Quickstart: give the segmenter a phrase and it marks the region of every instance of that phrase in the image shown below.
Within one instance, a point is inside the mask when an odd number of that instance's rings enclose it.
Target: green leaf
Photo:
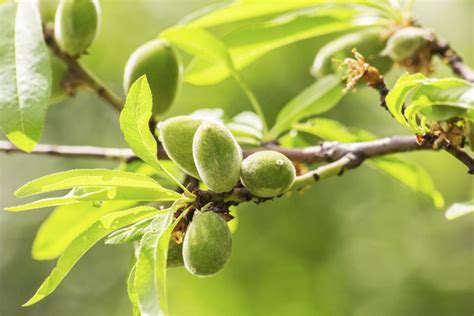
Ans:
[[[101,239],[111,232],[122,227],[132,224],[137,221],[153,216],[160,212],[152,207],[142,206],[127,210],[108,214],[103,217],[75,239],[70,244],[58,260],[56,266],[31,299],[22,306],[29,306],[34,304],[51,294],[74,266],[86,252],[90,249]]]
[[[140,202],[136,201],[105,201],[99,205],[95,205],[91,202],[80,202],[73,204],[57,207],[41,225],[34,240],[32,252],[33,258],[37,260],[50,260],[56,258],[62,254],[67,245],[101,217],[107,214],[136,206]],[[120,170],[137,173],[150,176],[156,174],[156,170],[138,160],[119,166]],[[61,239],[56,237],[61,235]]]
[[[293,126],[294,130],[314,135],[324,140],[330,140],[347,143],[372,140],[377,139],[375,135],[367,131],[359,129],[354,128],[350,128],[341,124],[337,121],[328,119],[320,118],[315,118],[305,123],[297,124]]]
[[[240,113],[231,119],[231,121],[226,124],[238,142],[240,140],[247,139],[253,143],[260,144],[263,137],[263,123],[261,119],[258,115],[253,112],[247,111]]]
[[[343,87],[339,78],[334,75],[329,75],[319,80],[304,90],[287,104],[283,108],[278,115],[275,124],[270,132],[269,138],[275,139],[282,133],[292,128],[292,125],[304,118],[323,113],[334,107],[343,98]]]
[[[405,101],[408,96],[413,89],[423,82],[427,78],[422,74],[415,74],[411,75],[407,73],[400,77],[394,87],[390,91],[386,98],[387,106],[389,110],[394,116],[395,119],[402,124],[406,124],[406,120],[403,114],[403,109]]]
[[[105,244],[110,244],[117,245],[122,244],[133,241],[139,240],[149,229],[151,221],[150,219],[146,219],[131,226],[120,229],[115,231],[109,235],[105,241]]]
[[[69,193],[62,197],[47,198],[36,201],[18,206],[10,207],[5,208],[6,211],[17,212],[48,207],[55,206],[67,205],[77,203],[81,201],[92,199],[104,192],[108,191],[108,188],[96,189],[98,188],[75,188],[69,192]]]
[[[428,78],[422,74],[405,74],[399,78],[393,89],[389,93],[386,98],[387,106],[389,110],[397,120],[400,123],[421,134],[428,131],[430,125],[433,121],[446,120],[456,117],[464,118],[470,120],[474,120],[474,84],[458,78],[446,78],[440,79]]]
[[[445,217],[449,220],[457,219],[458,218],[471,213],[474,213],[474,200],[469,201],[461,203],[455,203],[451,205],[448,209],[445,214]]]
[[[287,133],[281,136],[278,140],[278,141],[282,147],[289,148],[298,148],[307,147],[311,146],[310,142],[309,142],[300,135],[304,134],[294,130],[292,130]]]
[[[55,209],[41,225],[33,242],[32,255],[35,260],[51,260],[56,258],[61,255],[69,244],[79,235],[100,218],[106,214],[113,213],[135,206],[140,202],[137,201],[105,201],[99,207],[95,207],[91,202],[82,202],[69,205],[61,206]]]
[[[166,30],[160,34],[160,37],[169,41],[184,51],[205,61],[210,63],[214,63],[222,66],[226,68],[232,73],[234,67],[230,56],[224,43],[207,31],[197,27],[185,26],[176,26]]]
[[[245,20],[249,20],[283,13],[299,9],[310,7],[314,7],[318,5],[363,5],[379,9],[382,12],[386,12],[392,15],[396,12],[387,0],[332,0],[329,4],[327,0],[301,0],[297,1],[247,0],[242,1],[236,1],[228,6],[213,11],[190,22],[190,25],[201,27],[213,27],[237,22]]]
[[[223,44],[227,47],[235,69],[240,70],[254,62],[267,53],[281,47],[303,40],[326,35],[359,30],[376,26],[382,26],[386,24],[386,20],[368,15],[352,7],[344,7],[342,8],[322,8],[309,13],[305,12],[298,15],[283,17],[268,22],[256,24],[245,28],[240,28],[222,38]],[[215,84],[227,78],[232,72],[221,63],[215,63],[199,58],[192,62],[186,71],[185,80],[196,85],[206,85]]]
[[[161,284],[166,276],[167,251],[163,252],[158,252],[158,250],[169,243],[168,228],[171,227],[173,216],[173,210],[167,210],[167,213],[160,215],[154,219],[151,225],[151,229],[143,235],[139,248],[139,253],[136,267],[134,284],[140,310],[143,315],[163,315],[166,311],[166,293],[165,284]],[[157,264],[161,262],[164,264]]]
[[[437,190],[429,173],[420,166],[406,159],[402,155],[396,154],[372,158],[367,161],[367,164],[393,177],[414,191],[422,193],[429,197],[437,208],[442,208],[444,204],[444,200],[440,192]],[[376,139],[375,135],[369,132],[359,129],[350,129],[335,121],[327,119],[321,119],[317,118],[305,124],[295,124],[294,129],[314,135],[325,140],[329,140],[343,142],[353,142],[368,141]]]
[[[144,188],[114,187],[98,189],[94,187],[77,187],[63,197],[47,198],[18,206],[5,208],[6,211],[16,212],[55,206],[67,205],[77,203],[84,201],[91,201],[93,206],[100,207],[101,203],[105,201],[115,200],[120,201],[148,201],[153,202],[174,201],[181,196],[174,191],[162,188],[160,190]]]
[[[236,70],[230,55],[225,44],[212,34],[200,28],[185,26],[178,26],[169,29],[163,32],[160,37],[168,40],[185,51],[208,63],[221,66],[233,76],[249,100],[251,104],[262,120],[264,126],[264,130],[267,130],[264,114],[260,105],[254,94]]]
[[[234,216],[233,217],[233,219],[227,222],[227,223],[232,234],[233,234],[237,231],[239,224],[239,213],[237,207],[236,208],[235,206],[230,208],[230,215]]]
[[[380,170],[396,179],[405,185],[413,191],[422,193],[431,198],[433,203],[436,208],[442,208],[444,205],[444,199],[440,192],[436,188],[430,175],[426,170],[417,164],[409,161],[400,155],[388,155],[386,156],[373,158],[368,161],[369,165],[379,170]]]
[[[225,113],[223,109],[219,108],[203,108],[195,111],[189,114],[191,117],[203,120],[207,120],[214,121],[222,123],[224,123],[224,121]]]
[[[129,299],[132,304],[133,312],[133,316],[141,316],[138,303],[138,298],[134,282],[135,282],[136,263],[135,263],[132,268],[130,272],[129,276],[127,280],[127,291]]]
[[[405,109],[405,116],[411,128],[418,128],[419,132],[428,130],[428,126],[424,126],[417,120],[427,118],[429,121],[432,117],[431,114],[440,115],[439,110],[448,114],[474,121],[474,84],[458,78],[445,78],[441,79],[436,79],[419,87],[412,95],[409,106]],[[452,118],[454,116],[447,116],[444,120]],[[458,110],[453,112],[450,110]]]
[[[286,12],[297,9],[303,8],[314,5],[315,0],[304,0],[302,1],[263,2],[247,1],[239,1],[220,9],[213,11],[190,22],[189,25],[200,27],[211,27],[225,24],[234,23],[239,21],[258,18],[264,16],[272,15]]]
[[[42,134],[47,106],[51,90],[51,74],[49,62],[48,50],[44,42],[41,21],[35,2],[31,1],[18,1],[17,4],[9,3],[0,6],[0,80],[1,84],[0,101],[0,127],[11,142],[23,151],[31,152],[39,140]]]
[[[160,185],[154,180],[144,175],[124,171],[103,169],[79,169],[62,172],[49,175],[30,181],[15,192],[16,197],[24,197],[49,192],[61,190],[70,189],[77,187],[89,187],[140,188],[147,189],[159,192],[166,192],[174,195],[179,198],[179,194],[171,192]]]
[[[157,158],[157,144],[155,139],[150,131],[149,122],[152,115],[152,94],[146,76],[142,76],[133,83],[128,93],[125,105],[121,112],[120,119],[120,127],[127,143],[136,155],[141,159],[158,170],[162,169]]]
[[[157,152],[158,145],[150,130],[149,124],[152,113],[152,94],[146,76],[144,75],[135,81],[132,85],[127,96],[125,105],[121,112],[120,119],[120,127],[127,143],[136,155],[145,162],[157,170],[163,171],[167,176],[171,180],[185,192],[188,190],[158,161]]]
[[[380,56],[380,52],[386,47],[386,39],[383,35],[387,32],[386,28],[375,27],[349,33],[338,37],[330,41],[320,48],[316,55],[310,71],[311,75],[316,78],[320,78],[330,74],[337,74],[343,77],[347,71],[346,67],[340,67],[345,59],[354,57],[353,48],[359,53],[364,56],[366,62],[372,66],[376,67],[382,74],[386,72],[393,63],[389,57],[384,56]]]

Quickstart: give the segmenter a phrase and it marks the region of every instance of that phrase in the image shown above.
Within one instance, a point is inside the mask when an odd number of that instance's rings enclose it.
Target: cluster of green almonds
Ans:
[[[158,127],[162,143],[169,157],[186,173],[204,182],[210,190],[218,193],[229,192],[241,181],[251,194],[258,197],[269,198],[283,194],[291,187],[295,178],[295,169],[291,161],[281,153],[269,150],[257,152],[244,159],[240,147],[228,128],[219,122],[204,120],[188,116],[178,116],[160,123]]]
[[[228,128],[219,122],[204,120],[188,116],[178,116],[160,123],[158,127],[162,143],[169,157],[186,173],[201,180],[211,190],[218,193],[229,192],[240,182],[255,196],[266,198],[274,197],[282,194],[289,190],[295,179],[295,169],[291,161],[280,153],[273,151],[261,151],[253,154],[244,159],[240,147]],[[197,276],[209,276],[221,271],[230,258],[232,245],[231,233],[225,220],[219,215],[211,211],[195,211],[191,222],[187,229],[182,247],[171,240],[168,258],[168,266],[178,266],[183,264],[188,271]]]

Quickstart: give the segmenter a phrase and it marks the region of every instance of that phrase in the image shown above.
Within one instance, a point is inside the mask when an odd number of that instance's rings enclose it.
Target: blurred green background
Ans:
[[[474,314],[474,215],[450,222],[423,196],[410,191],[391,178],[364,166],[356,170],[313,187],[307,192],[257,206],[241,205],[239,230],[234,234],[234,249],[231,261],[225,270],[214,278],[200,279],[192,276],[183,269],[169,270],[169,292],[172,315],[406,315],[457,316]],[[26,309],[19,306],[34,293],[55,262],[38,262],[31,259],[30,248],[37,229],[50,210],[13,214],[0,211],[0,315],[87,315],[91,316],[130,315],[131,311],[126,295],[126,280],[133,248],[98,245],[82,259],[53,295],[37,305]],[[134,1],[118,0],[102,0],[103,21],[101,33],[83,62],[120,93],[122,71],[129,54],[138,46],[193,11],[212,2],[203,0]],[[94,96],[82,91],[76,97],[50,108],[42,143],[125,147],[119,130],[117,113]],[[310,40],[272,52],[242,74],[255,91],[271,121],[285,103],[310,83],[309,69],[318,44]],[[433,0],[416,2],[415,13],[421,24],[432,28],[456,48],[469,64],[474,65],[474,1]],[[89,160],[72,160],[61,158],[0,154],[0,208],[20,203],[13,196],[14,190],[32,178],[72,168],[114,167],[114,163]],[[362,88],[356,94],[349,94],[341,105],[325,115],[350,125],[365,128],[382,136],[407,133],[377,106],[378,95]],[[170,116],[208,107],[223,107],[230,116],[251,107],[232,79],[219,85],[208,87],[184,86]],[[409,158],[423,164],[431,174],[449,204],[471,198],[473,184],[464,167],[445,153],[410,153]],[[437,74],[446,75],[450,72],[437,62]],[[390,84],[402,70],[396,70],[389,77]]]

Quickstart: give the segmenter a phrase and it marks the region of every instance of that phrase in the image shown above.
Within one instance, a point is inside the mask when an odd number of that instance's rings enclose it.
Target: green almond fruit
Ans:
[[[49,102],[50,105],[57,103],[65,99],[68,95],[63,83],[66,78],[68,74],[68,68],[65,63],[55,56],[50,53],[50,63],[52,78],[51,90],[51,94]]]
[[[92,43],[97,34],[100,22],[100,8],[98,0],[61,0],[56,11],[55,22],[55,37],[58,44],[62,50],[70,55],[75,57],[85,53]]]
[[[146,43],[133,52],[126,64],[124,75],[124,90],[126,95],[133,82],[143,75],[146,75],[152,93],[153,103],[153,115],[164,114],[172,105],[176,97],[180,83],[181,71],[181,66],[176,53],[172,46],[166,41],[160,39],[156,39]]]
[[[183,249],[183,256],[185,268],[192,274],[203,277],[213,275],[221,271],[229,260],[231,255],[232,245],[232,239],[230,230],[225,220],[214,212],[205,212],[195,211],[191,224],[189,225],[184,238]]]
[[[205,122],[199,127],[194,136],[193,141],[193,153],[194,161],[200,177],[210,190],[219,193],[231,191],[239,181],[240,170],[242,159],[242,152],[240,147],[228,128],[217,122]]]
[[[37,0],[38,6],[39,11],[41,16],[42,22],[46,24],[54,24],[55,16],[56,11],[59,3],[59,0]]]
[[[202,120],[186,116],[179,116],[177,117],[171,118],[158,124],[158,128],[161,140],[165,150],[171,160],[175,162],[184,172],[194,177],[199,179],[199,174],[194,162],[193,153],[193,138],[197,130],[202,123]]]
[[[318,52],[313,63],[311,70],[311,74],[318,79],[330,74],[338,72],[339,64],[335,60],[342,62],[345,58],[354,57],[352,50],[355,48],[359,53],[363,55],[367,62],[378,69],[382,74],[389,70],[393,63],[388,57],[380,56],[380,52],[385,48],[386,41],[382,36],[384,30],[379,28],[360,31],[348,34],[331,41],[322,47]]]
[[[171,237],[169,244],[167,260],[167,267],[169,268],[180,267],[184,265],[183,256],[182,252],[183,246],[182,244],[177,244],[175,240]]]
[[[283,194],[291,188],[296,176],[296,172],[292,163],[287,157],[280,153],[275,151],[260,151],[249,156],[242,162],[241,177],[242,184],[246,187],[251,194],[259,197],[270,198]]]
[[[429,32],[425,29],[414,27],[407,27],[399,30],[392,34],[392,36],[388,39],[386,47],[382,53],[384,55],[389,56],[393,60],[397,62],[413,57],[421,48],[427,45],[429,36]]]

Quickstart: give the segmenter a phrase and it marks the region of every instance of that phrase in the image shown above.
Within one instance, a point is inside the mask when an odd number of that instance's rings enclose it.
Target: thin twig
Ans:
[[[342,143],[327,141],[315,146],[303,148],[283,148],[275,145],[259,148],[243,150],[244,157],[256,152],[269,149],[277,151],[285,155],[293,161],[298,161],[310,163],[326,161],[331,162],[335,161],[350,153],[359,155],[365,159],[378,156],[397,153],[425,150],[434,150],[432,144],[428,143],[418,144],[416,136],[395,136],[366,142]],[[104,159],[120,161],[128,161],[132,159],[138,159],[130,149],[108,148],[88,146],[70,146],[39,144],[30,154],[36,155],[61,156],[73,158],[85,158]],[[448,147],[445,149],[470,169],[474,170],[474,159],[466,152],[461,149],[453,147]],[[11,153],[25,153],[7,141],[0,141],[0,152]],[[163,160],[169,158],[160,145],[158,153],[158,158]]]
[[[117,161],[127,161],[135,157],[131,149],[119,148],[109,148],[89,146],[74,146],[60,145],[38,144],[31,154],[35,155],[54,156],[73,158],[84,158],[103,159]],[[7,141],[0,141],[0,152],[3,152],[7,154],[14,153],[19,153],[26,154],[25,152],[17,148],[11,143]]]
[[[474,83],[474,72],[469,66],[464,63],[462,58],[457,52],[453,50],[447,42],[442,41],[437,38],[435,38],[432,43],[433,47],[433,53],[439,55],[455,74],[459,75],[462,78],[470,82]]]
[[[380,97],[380,105],[388,111],[386,100],[386,97],[390,91],[384,80],[383,76],[379,73],[378,69],[365,63],[363,56],[355,52],[356,59],[351,62],[352,70],[359,70],[363,72],[358,77],[364,79],[369,87],[377,91]],[[461,57],[454,52],[447,44],[441,44],[435,37],[433,40],[434,52],[437,52],[448,60],[454,71],[459,74],[465,79],[474,82],[474,72],[468,67],[462,63]],[[445,145],[441,147],[468,167],[468,173],[474,174],[473,168],[474,164],[473,158],[466,152],[462,149],[451,144],[445,141]],[[433,145],[434,140],[426,141],[427,139],[431,139],[431,137],[425,138],[423,134],[425,141],[420,145],[416,142],[417,145],[424,149],[432,149],[437,146]],[[386,142],[386,139],[380,141],[385,142],[387,146],[392,146],[395,142]],[[374,146],[372,148],[377,148],[380,146]],[[362,65],[365,67],[357,67]],[[389,114],[393,115],[389,110]],[[438,51],[435,50],[437,46]]]
[[[80,63],[78,59],[63,52],[58,45],[54,37],[54,32],[52,28],[48,26],[44,26],[43,30],[45,41],[48,46],[54,55],[63,61],[68,66],[69,74],[64,83],[69,92],[73,94],[77,88],[86,88],[90,89],[114,108],[118,111],[121,111],[124,103],[122,99],[118,96],[109,88],[101,82]]]
[[[470,154],[466,152],[466,151],[462,149],[448,144],[448,145],[443,148],[454,157],[463,163],[469,168],[468,173],[470,174],[474,174],[474,158],[470,156]]]

